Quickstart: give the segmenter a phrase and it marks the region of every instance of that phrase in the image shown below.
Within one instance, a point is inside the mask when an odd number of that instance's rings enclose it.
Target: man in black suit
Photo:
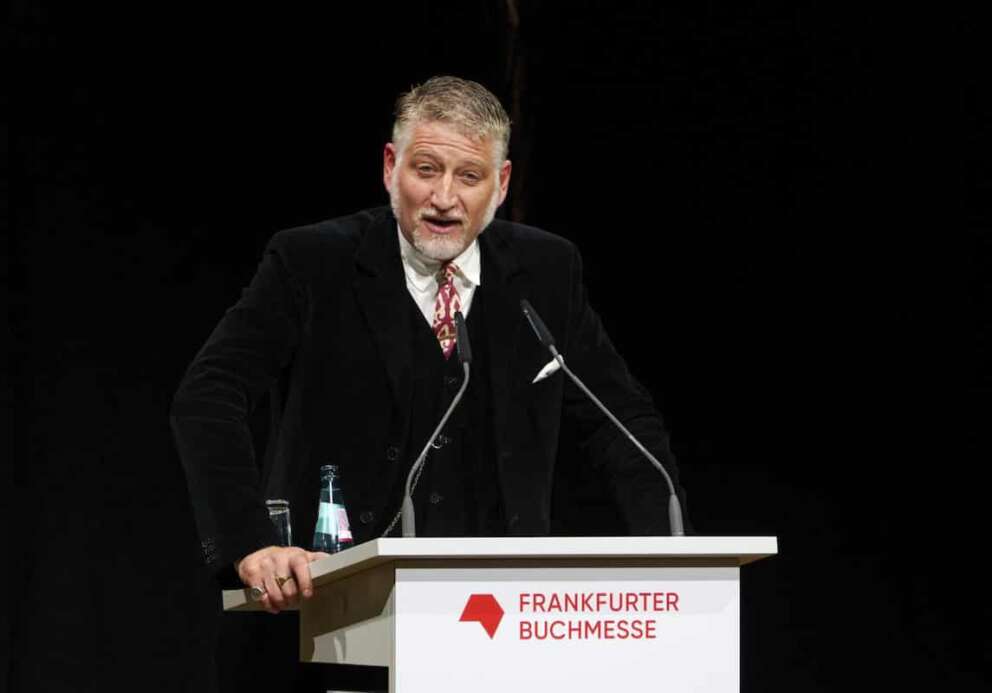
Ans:
[[[669,534],[664,480],[560,371],[534,383],[549,357],[527,328],[519,304],[526,297],[543,317],[573,369],[670,471],[677,485],[676,467],[661,420],[646,391],[632,378],[586,300],[580,255],[570,242],[534,228],[492,219],[507,193],[512,167],[507,157],[510,121],[496,98],[481,85],[449,76],[429,80],[398,99],[392,142],[385,145],[383,175],[391,206],[277,233],[269,243],[254,280],[222,320],[188,370],[172,405],[173,430],[188,479],[207,562],[219,568],[234,566],[242,583],[265,590],[263,605],[274,613],[310,591],[308,564],[317,554],[276,544],[263,498],[290,498],[295,524],[305,540],[316,519],[321,464],[339,465],[356,543],[392,532],[408,470],[461,383],[450,316],[459,308],[466,316],[475,360],[466,397],[432,449],[414,494],[419,532],[423,536],[538,535],[549,533],[552,479],[561,422],[568,419],[591,463],[602,466],[632,534]],[[262,475],[255,462],[246,419],[266,392],[272,396],[275,420]]]

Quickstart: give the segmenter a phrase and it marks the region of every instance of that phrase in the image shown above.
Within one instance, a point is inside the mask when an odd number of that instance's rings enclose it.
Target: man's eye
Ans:
[[[479,182],[482,178],[477,174],[472,172],[468,172],[461,175],[466,182],[473,184]]]
[[[416,171],[422,175],[428,175],[432,174],[435,170],[433,166],[425,164],[417,165]]]

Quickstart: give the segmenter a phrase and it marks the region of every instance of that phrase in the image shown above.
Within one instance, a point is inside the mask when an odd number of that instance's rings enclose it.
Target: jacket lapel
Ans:
[[[374,341],[384,362],[397,411],[407,412],[412,394],[411,374],[412,360],[410,349],[410,299],[406,286],[397,238],[396,222],[391,214],[386,214],[366,230],[356,256],[355,298],[363,313]]]
[[[493,398],[496,440],[498,445],[504,438],[510,396],[512,389],[512,376],[518,351],[523,321],[519,303],[529,289],[528,277],[522,270],[514,255],[510,246],[498,225],[494,225],[479,236],[483,267],[482,278],[486,299],[487,342],[490,365],[490,383]]]

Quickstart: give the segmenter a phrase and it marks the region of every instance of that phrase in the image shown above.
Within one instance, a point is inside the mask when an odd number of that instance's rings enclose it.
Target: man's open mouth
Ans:
[[[431,230],[438,232],[442,232],[447,231],[461,224],[459,219],[446,218],[430,216],[425,216],[421,218],[431,227]]]

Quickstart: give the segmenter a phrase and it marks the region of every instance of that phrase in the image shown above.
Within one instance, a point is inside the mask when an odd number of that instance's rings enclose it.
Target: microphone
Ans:
[[[464,365],[470,364],[472,360],[471,349],[466,322],[461,312],[456,310],[454,317],[456,332],[456,346],[460,363]]]
[[[555,348],[554,339],[549,330],[531,305],[526,299],[522,299],[520,303],[523,313],[536,335],[540,343],[551,351],[552,355],[558,358],[558,354]]]
[[[405,492],[400,512],[402,533],[403,537],[416,537],[415,514],[412,496],[413,489],[419,476],[419,471],[425,462],[429,450],[460,401],[468,385],[470,376],[471,351],[467,328],[463,315],[460,311],[455,311],[454,318],[456,330],[456,344],[459,360],[463,370],[464,376],[462,384],[441,420],[408,473],[405,486]],[[387,535],[392,529],[396,521],[395,516],[383,536]]]
[[[552,335],[528,301],[524,298],[520,303],[522,311],[541,344],[546,347],[564,371],[581,390],[588,396],[650,462],[663,474],[670,492],[668,508],[669,519],[672,536],[684,536],[683,516],[680,502],[670,475],[664,467],[629,431],[566,365],[564,358],[555,347]]]

